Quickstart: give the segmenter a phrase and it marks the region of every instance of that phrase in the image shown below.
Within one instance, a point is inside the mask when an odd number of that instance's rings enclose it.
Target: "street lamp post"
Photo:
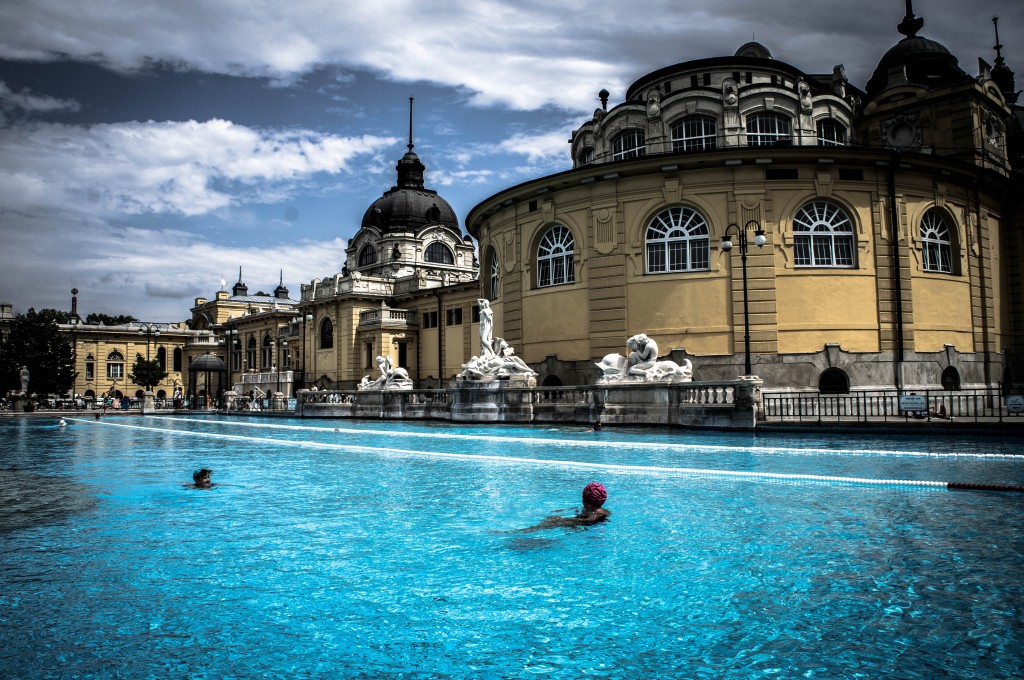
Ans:
[[[138,336],[146,336],[147,340],[147,361],[150,361],[150,342],[152,337],[160,337],[160,331],[155,324],[142,324],[138,331]]]
[[[313,318],[312,314],[306,314],[303,319],[303,336],[302,359],[303,387],[305,387],[308,382],[306,371],[306,358],[308,347],[306,340],[306,330],[308,325],[312,322]]]
[[[722,236],[721,249],[728,253],[732,247],[732,242],[730,236],[730,231],[735,230],[738,237],[741,257],[744,328],[745,376],[752,375],[750,340],[749,307],[749,299],[747,271],[747,231],[753,226],[755,231],[754,244],[759,248],[765,244],[766,240],[765,232],[756,220],[749,220],[742,229],[735,223],[729,225]]]

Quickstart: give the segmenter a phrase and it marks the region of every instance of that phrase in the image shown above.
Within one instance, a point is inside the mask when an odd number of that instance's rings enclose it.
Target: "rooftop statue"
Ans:
[[[596,364],[601,370],[602,374],[596,384],[604,384],[662,382],[688,382],[692,380],[692,363],[687,359],[682,366],[671,360],[658,361],[658,347],[655,341],[642,333],[630,337],[626,343],[630,351],[628,356],[613,354],[606,355],[601,362]]]
[[[394,367],[389,357],[377,356],[376,361],[381,374],[376,380],[371,380],[369,375],[363,377],[362,381],[357,386],[359,390],[405,390],[412,389],[413,383],[406,369],[399,367]]]

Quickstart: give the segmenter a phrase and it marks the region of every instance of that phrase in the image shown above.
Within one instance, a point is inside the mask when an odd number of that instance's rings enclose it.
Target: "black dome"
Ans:
[[[360,228],[375,227],[383,231],[416,231],[429,224],[439,223],[459,230],[458,219],[450,204],[434,191],[424,188],[423,173],[425,168],[413,150],[410,142],[410,148],[396,166],[398,174],[398,185],[393,187],[371,205],[364,214]]]
[[[189,372],[196,372],[205,371],[216,372],[226,371],[226,366],[224,361],[215,355],[209,354],[205,354],[198,357],[191,362],[189,366]]]
[[[957,58],[950,53],[948,49],[936,41],[916,35],[923,26],[925,20],[914,16],[912,8],[908,2],[908,13],[897,27],[906,37],[887,51],[880,61],[866,87],[866,93],[869,99],[874,97],[884,90],[888,84],[890,71],[894,68],[904,67],[907,80],[911,84],[931,89],[944,87],[971,78],[959,67]]]

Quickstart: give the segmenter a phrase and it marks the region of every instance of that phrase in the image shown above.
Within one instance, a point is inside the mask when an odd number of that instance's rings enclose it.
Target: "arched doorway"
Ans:
[[[818,386],[819,391],[823,394],[848,394],[850,390],[849,378],[845,372],[835,367],[824,370],[819,377]]]

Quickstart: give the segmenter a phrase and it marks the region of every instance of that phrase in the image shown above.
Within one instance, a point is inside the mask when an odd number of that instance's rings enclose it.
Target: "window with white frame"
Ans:
[[[715,149],[717,145],[717,131],[715,118],[707,116],[689,116],[671,127],[671,135],[673,152],[688,152]]]
[[[953,273],[952,244],[951,234],[945,220],[940,212],[934,209],[930,209],[923,216],[920,226],[920,236],[922,243],[923,271],[941,273]]]
[[[450,265],[454,263],[454,257],[451,250],[443,243],[439,241],[435,241],[428,245],[425,252],[424,259],[428,262]]]
[[[254,336],[250,336],[247,342],[246,357],[246,370],[255,370],[257,367],[257,342]]]
[[[612,160],[616,161],[642,157],[645,156],[645,134],[643,130],[637,129],[631,129],[623,132],[614,139]]]
[[[826,201],[812,201],[801,208],[793,218],[794,264],[799,267],[819,267],[852,268],[855,264],[854,232],[852,220],[841,207]]]
[[[106,374],[108,379],[122,379],[124,376],[124,355],[115,350],[108,353],[106,360]]]
[[[95,360],[93,354],[89,354],[86,356],[85,371],[85,378],[90,381],[95,379]]]
[[[499,295],[499,273],[500,275],[499,263],[496,250],[491,248],[488,255],[488,282],[489,280],[488,295],[489,299],[496,299]]]
[[[378,258],[376,249],[373,245],[368,244],[359,251],[358,260],[358,266],[361,267],[372,265],[377,263]]]
[[[574,282],[574,238],[572,232],[562,224],[555,224],[546,231],[539,243],[537,253],[537,287],[544,287],[565,284]]]
[[[261,368],[268,369],[273,366],[273,342],[269,334],[265,334],[262,341],[261,354]]]
[[[663,210],[653,217],[647,228],[645,239],[646,247],[646,273],[659,273],[704,270],[709,269],[709,251],[710,241],[708,224],[701,214],[688,207],[678,206]]]
[[[817,121],[817,140],[819,146],[845,146],[847,143],[847,129],[843,124],[832,118],[828,118]]]
[[[783,115],[771,112],[760,112],[748,116],[746,121],[747,141],[748,146],[761,147],[787,144],[791,142],[791,131],[789,119]]]

